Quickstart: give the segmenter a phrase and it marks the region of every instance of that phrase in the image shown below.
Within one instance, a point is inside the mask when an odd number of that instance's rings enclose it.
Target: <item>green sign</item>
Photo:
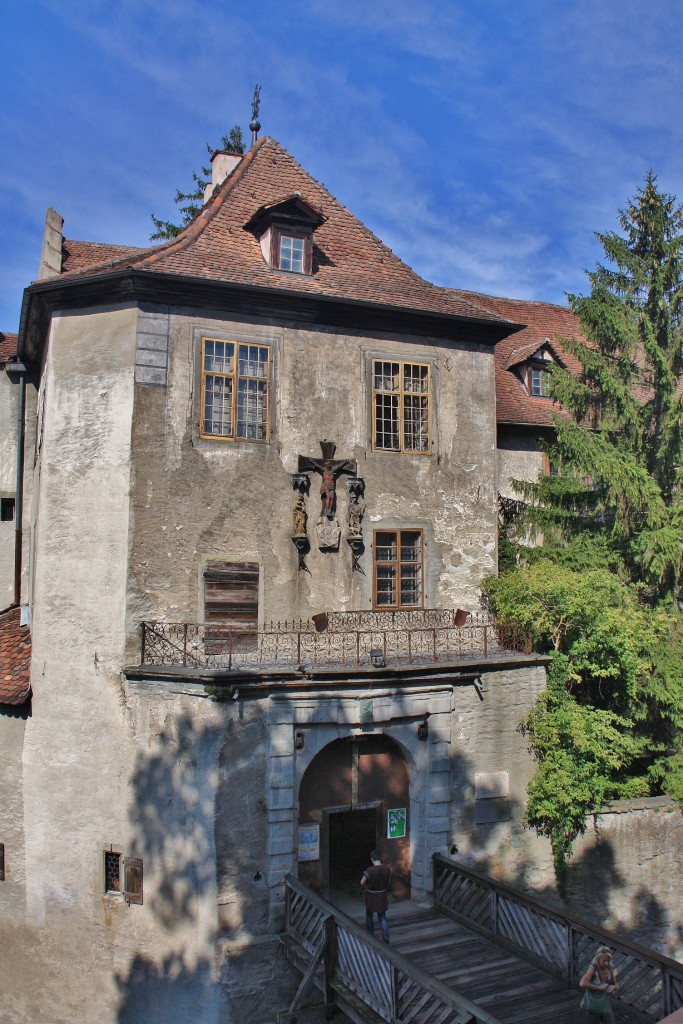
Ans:
[[[387,839],[397,839],[404,838],[406,834],[407,813],[406,808],[398,808],[394,809],[389,809],[387,813]]]
[[[374,721],[373,699],[361,699],[359,703],[359,720],[360,724],[372,724]]]

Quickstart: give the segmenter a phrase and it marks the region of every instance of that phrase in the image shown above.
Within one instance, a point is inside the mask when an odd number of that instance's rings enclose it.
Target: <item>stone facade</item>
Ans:
[[[278,951],[277,932],[283,921],[282,878],[297,869],[299,789],[310,762],[338,739],[376,737],[395,744],[410,780],[409,872],[414,898],[430,897],[432,852],[458,846],[472,856],[501,848],[501,863],[516,865],[529,851],[515,845],[531,761],[514,726],[544,684],[544,668],[534,656],[440,668],[433,678],[392,663],[375,678],[369,665],[309,679],[303,666],[285,676],[253,669],[215,682],[226,700],[213,701],[191,672],[163,673],[139,664],[142,621],[201,623],[208,613],[204,576],[209,564],[257,566],[255,630],[274,620],[308,620],[318,612],[369,611],[375,606],[375,531],[409,530],[420,538],[417,601],[424,608],[476,610],[481,578],[495,569],[497,504],[493,342],[509,329],[506,322],[419,280],[268,139],[231,172],[185,238],[160,250],[172,276],[167,280],[158,253],[126,251],[117,284],[109,274],[118,254],[108,251],[105,278],[86,266],[106,256],[101,247],[66,242],[45,283],[32,286],[21,353],[35,367],[33,458],[26,461],[28,566],[24,597],[32,614],[31,716],[8,722],[7,773],[14,803],[4,819],[9,912],[0,917],[0,941],[12,953],[2,1020],[102,1021],[265,1021],[290,997],[294,980]],[[268,430],[260,440],[227,441],[203,429],[202,338],[268,351]],[[372,391],[377,360],[395,382],[398,365],[419,365],[429,381],[419,429],[429,431],[422,451],[378,451]],[[292,537],[296,474],[311,459],[321,461],[323,439],[331,441],[364,485],[361,536],[351,516],[348,472],[336,479],[339,549],[322,550],[314,527],[321,510],[321,475],[309,467],[305,572]],[[295,195],[281,216],[303,208],[317,234],[311,277],[276,273],[264,263],[270,252],[244,234],[257,206],[286,187]],[[225,263],[202,282],[196,255],[206,243],[205,262],[224,252]],[[492,800],[476,782],[487,773],[506,778],[504,790]],[[50,251],[58,249],[59,218],[51,217]],[[186,262],[183,288],[176,288],[179,253]],[[157,274],[134,269],[149,259]],[[223,272],[233,291],[213,280]]]

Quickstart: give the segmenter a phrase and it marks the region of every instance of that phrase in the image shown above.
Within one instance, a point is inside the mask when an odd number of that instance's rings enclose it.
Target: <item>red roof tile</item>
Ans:
[[[31,639],[29,626],[20,626],[20,607],[13,606],[0,613],[0,704],[17,706],[23,704],[28,698],[30,691],[30,673]]]
[[[89,276],[130,267],[162,274],[185,275],[197,278],[389,305],[482,321],[505,322],[506,318],[489,307],[483,308],[459,292],[435,286],[418,276],[322,186],[305,171],[278,142],[266,136],[257,142],[210,198],[194,221],[176,238],[158,246],[81,268],[76,266],[76,256],[70,256],[63,269],[72,276]],[[270,268],[264,259],[256,236],[245,227],[261,208],[269,207],[295,195],[320,212],[325,221],[314,232],[313,275],[295,275]],[[86,258],[96,255],[91,247]]]
[[[0,332],[0,365],[9,362],[17,355],[17,334],[4,332]]]
[[[143,248],[101,243],[79,241],[64,239],[62,246],[62,269],[63,273],[101,265],[106,261],[118,260],[123,257],[135,255],[147,251]]]
[[[464,298],[504,317],[526,325],[524,329],[498,342],[495,348],[497,422],[535,426],[553,426],[552,415],[558,413],[560,407],[546,398],[530,395],[513,369],[527,359],[547,340],[558,359],[568,368],[578,373],[581,367],[576,359],[564,351],[556,336],[583,339],[579,318],[569,308],[541,302],[492,297],[470,292],[458,291]]]

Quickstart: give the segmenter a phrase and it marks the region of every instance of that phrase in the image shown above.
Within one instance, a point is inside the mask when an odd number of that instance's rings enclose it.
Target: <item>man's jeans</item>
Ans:
[[[382,940],[387,943],[389,942],[389,930],[386,912],[377,912],[377,916],[379,924]],[[372,934],[374,934],[374,918],[372,912],[366,911],[366,929]]]

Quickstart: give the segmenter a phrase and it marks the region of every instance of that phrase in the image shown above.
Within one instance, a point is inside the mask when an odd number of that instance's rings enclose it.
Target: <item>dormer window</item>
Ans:
[[[297,272],[304,272],[304,255],[305,239],[281,234],[280,240],[279,269]]]
[[[321,212],[313,207],[298,195],[294,195],[274,205],[261,207],[246,225],[246,229],[253,232],[258,241],[265,261],[274,270],[288,273],[309,275],[313,273],[313,236],[315,231],[325,220]]]
[[[278,269],[285,271],[297,273],[311,273],[311,237],[299,236],[282,233],[276,229],[273,233],[273,247],[275,251],[273,254],[272,265]]]
[[[544,398],[550,398],[550,377],[553,367],[563,365],[552,348],[548,338],[539,346],[529,345],[513,352],[505,368],[511,369],[525,387],[529,396]]]
[[[541,367],[531,365],[528,371],[527,385],[531,395],[539,397],[549,397],[549,374],[547,370]]]

